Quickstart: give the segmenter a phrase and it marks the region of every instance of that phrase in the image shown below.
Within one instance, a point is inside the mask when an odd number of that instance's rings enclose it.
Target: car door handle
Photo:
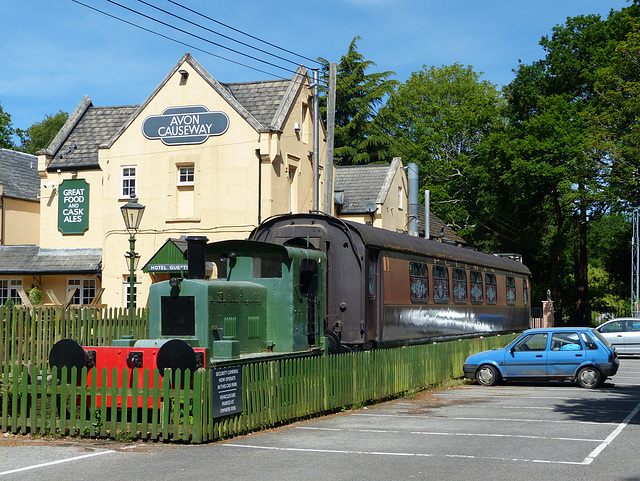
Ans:
[[[582,354],[577,354],[574,356],[578,357],[582,357]]]
[[[615,337],[624,337],[620,334],[619,334]]]
[[[543,356],[539,354],[540,355],[535,355],[535,357],[540,358],[544,357]]]

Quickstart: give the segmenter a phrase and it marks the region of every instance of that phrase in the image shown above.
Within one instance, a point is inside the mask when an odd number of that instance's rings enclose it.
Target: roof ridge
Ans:
[[[4,148],[0,148],[0,150],[8,152],[15,154],[26,156],[30,158],[36,158],[37,160],[37,156],[32,154],[11,149]]]
[[[308,74],[308,69],[301,64],[296,70],[292,79],[288,80],[289,84],[286,91],[282,97],[273,117],[270,123],[270,128],[281,131],[284,123],[298,94],[305,84],[306,80],[310,80]]]
[[[74,110],[48,147],[37,152],[38,156],[42,154],[52,156],[60,149],[70,134],[75,128],[86,112],[92,105],[91,99],[86,94]]]
[[[282,82],[282,83],[291,81],[291,79],[277,79],[275,80],[259,80],[255,81],[233,82],[219,82],[220,84],[225,86],[232,85],[247,85],[251,84],[270,83]]]
[[[379,193],[378,199],[378,203],[384,203],[386,199],[389,194],[393,180],[397,172],[402,169],[402,162],[400,157],[394,157],[388,167],[384,182],[381,186]]]

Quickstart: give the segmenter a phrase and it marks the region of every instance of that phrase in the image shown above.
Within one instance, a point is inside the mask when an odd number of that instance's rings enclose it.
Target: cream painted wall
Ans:
[[[39,202],[28,201],[4,197],[2,199],[2,209],[4,216],[3,222],[4,228],[2,243],[4,245],[38,245],[40,238],[40,230],[39,225],[40,207]]]
[[[84,179],[90,184],[90,210],[89,229],[82,235],[62,235],[57,228],[58,192],[42,200],[40,245],[44,248],[70,248],[85,247],[102,248],[102,286],[105,290],[101,301],[111,307],[125,306],[126,278],[129,272],[124,256],[129,249],[129,235],[125,231],[120,209],[128,200],[121,195],[122,167],[136,166],[138,201],[146,207],[139,231],[136,235],[136,252],[141,256],[136,277],[141,283],[138,287],[138,308],[146,305],[151,276],[140,271],[168,238],[184,235],[204,235],[211,241],[237,238],[244,239],[258,223],[258,211],[263,219],[271,215],[290,212],[290,192],[297,193],[292,205],[302,212],[312,209],[313,165],[308,153],[313,151],[312,135],[300,137],[294,129],[294,124],[303,122],[303,106],[309,94],[306,84],[302,86],[280,132],[259,133],[201,77],[195,68],[186,62],[176,68],[163,86],[148,102],[140,113],[110,147],[99,149],[100,170],[78,172],[78,178]],[[229,128],[223,135],[208,138],[203,144],[166,146],[159,140],[149,140],[142,134],[142,124],[148,116],[161,114],[167,107],[204,105],[211,111],[224,111],[229,119]],[[195,179],[193,188],[177,187],[179,166],[193,166]],[[43,184],[54,180],[58,185],[64,180],[72,177],[71,173],[46,173],[42,155],[40,169]],[[65,281],[57,279],[57,294],[59,298],[64,298]],[[289,168],[296,166],[293,190],[289,181]],[[186,84],[181,84],[181,75],[177,70],[186,70],[189,74]],[[320,159],[324,164],[324,142],[321,142]],[[261,199],[258,199],[260,173],[262,186]],[[312,121],[309,109],[306,114],[306,124]],[[178,215],[186,210],[188,216]]]
[[[379,208],[381,215],[378,222],[375,226],[398,232],[406,231],[408,227],[407,223],[408,219],[408,182],[406,174],[401,163],[395,174],[384,203]]]
[[[360,223],[372,223],[373,226],[397,232],[403,232],[407,230],[408,216],[408,181],[402,163],[400,162],[389,188],[388,193],[383,203],[378,203],[373,218],[373,222],[370,214],[339,214],[338,217],[342,219]],[[401,201],[399,203],[399,189]]]
[[[81,248],[101,248],[104,236],[104,224],[103,211],[106,200],[104,196],[102,171],[97,170],[85,170],[78,173],[69,172],[51,173],[41,172],[40,233],[40,246],[44,249]],[[64,180],[70,180],[75,178],[85,179],[89,186],[89,224],[88,229],[84,234],[64,235],[58,230],[58,205],[59,199],[62,194],[59,187]],[[43,185],[52,181],[55,182],[55,187],[44,189]]]

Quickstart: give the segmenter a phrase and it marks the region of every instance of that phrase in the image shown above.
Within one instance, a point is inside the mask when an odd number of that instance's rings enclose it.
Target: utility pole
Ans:
[[[633,213],[632,251],[631,254],[631,315],[634,317],[640,317],[640,308],[639,304],[640,300],[640,280],[638,270],[640,259],[640,245],[639,232],[640,210],[636,208]]]
[[[329,75],[327,99],[327,120],[326,143],[325,176],[324,212],[329,215],[332,215],[334,202],[333,197],[333,170],[335,114],[336,78],[337,64],[333,62],[329,64]]]
[[[320,186],[319,177],[319,141],[319,73],[318,69],[313,69],[313,86],[314,108],[314,148],[313,152],[314,168],[314,187],[313,210],[318,212],[319,208],[319,184]]]

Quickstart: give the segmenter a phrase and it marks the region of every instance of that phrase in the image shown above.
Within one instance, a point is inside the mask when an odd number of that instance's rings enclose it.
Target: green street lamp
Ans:
[[[135,235],[139,228],[145,207],[137,202],[134,194],[131,194],[131,198],[121,209],[126,229],[130,236],[129,237],[130,251],[124,256],[129,262],[130,273],[129,282],[129,312],[132,317],[135,308],[135,298],[134,294],[135,284],[135,272],[137,261],[139,257],[135,251]]]

